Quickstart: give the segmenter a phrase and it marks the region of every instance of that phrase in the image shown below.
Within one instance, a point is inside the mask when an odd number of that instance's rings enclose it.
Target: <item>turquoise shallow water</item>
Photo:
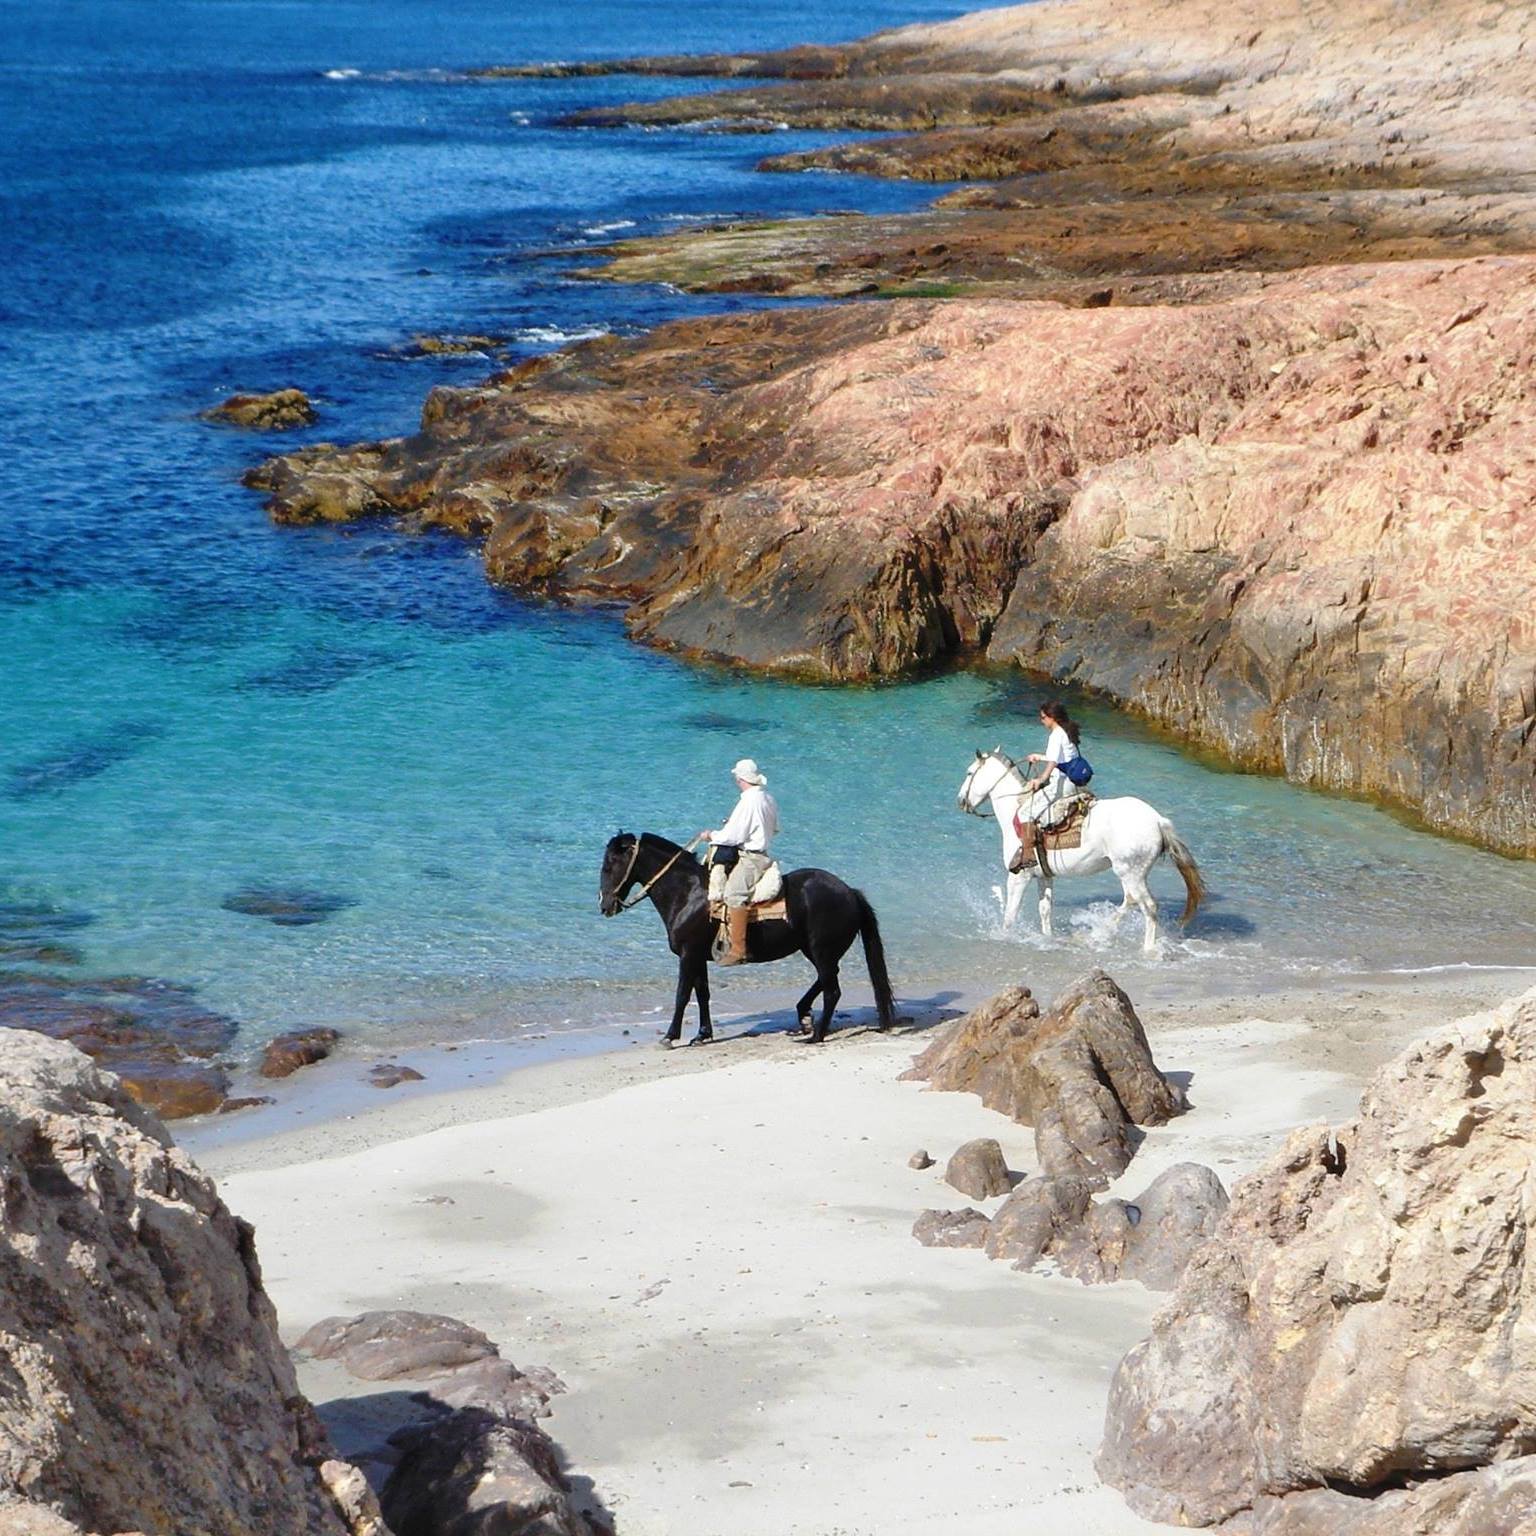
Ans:
[[[0,466],[0,899],[77,911],[81,972],[172,977],[239,1021],[249,1045],[288,1025],[327,1021],[392,1044],[644,1013],[669,997],[670,959],[648,909],[606,923],[595,910],[601,845],[619,825],[686,837],[729,807],[728,765],[748,752],[766,763],[784,812],[783,859],[831,867],[864,887],[881,912],[898,989],[910,997],[1022,975],[1048,988],[1094,960],[1125,980],[1221,991],[1357,970],[1529,962],[1536,949],[1536,870],[1424,835],[1373,809],[1202,766],[1112,711],[1084,710],[1101,792],[1139,793],[1174,818],[1205,868],[1215,899],[1192,931],[1143,962],[1135,929],[1107,938],[1109,880],[1060,887],[1058,940],[998,931],[996,832],[955,812],[954,794],[975,745],[1031,749],[1038,690],[1014,675],[954,674],[885,689],[813,689],[690,667],[629,645],[613,617],[532,606],[486,588],[473,550],[375,527],[318,532],[273,530],[236,477],[264,443],[197,422],[194,412],[231,388],[301,383],[320,400],[322,425],[284,442],[405,431],[431,383],[476,378],[486,359],[402,360],[395,349],[416,330],[494,330],[531,352],[591,328],[636,329],[716,302],[567,282],[547,249],[581,250],[610,225],[658,229],[681,217],[908,206],[934,189],[751,172],[766,142],[681,133],[574,133],[548,123],[567,107],[675,89],[662,81],[471,82],[452,70],[479,62],[827,38],[960,7],[864,0],[829,18],[797,0],[756,8],[749,28],[712,5],[491,6],[429,1],[29,6],[0,1],[14,50],[0,81],[15,128],[0,151],[0,198],[13,236],[0,257],[0,373],[14,445]],[[250,885],[300,888],[338,899],[323,922],[287,928],[222,905]],[[775,973],[787,999],[804,984],[788,965]],[[1164,869],[1156,889],[1174,903],[1178,879]],[[779,133],[774,150],[819,140]]]

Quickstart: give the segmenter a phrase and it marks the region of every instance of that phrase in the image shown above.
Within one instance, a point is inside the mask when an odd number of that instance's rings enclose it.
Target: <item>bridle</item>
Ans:
[[[1019,773],[1027,784],[1028,773],[1019,766],[1016,761],[1000,750],[979,756],[967,778],[967,792],[962,798],[962,809],[968,814],[984,819],[990,818],[993,813],[985,808],[986,802],[993,799],[1024,799],[1031,793],[1024,787],[1017,792],[1007,791],[999,794],[1002,776],[997,780],[997,784],[983,797],[981,806],[972,806],[969,802],[969,791],[970,779],[984,762],[994,759],[1002,760],[1008,770]]]
[[[691,853],[702,839],[697,837],[677,850],[671,858],[629,899],[619,899],[616,915],[631,908],[647,897],[653,888],[678,862],[685,855]],[[624,889],[632,877],[644,834],[635,834],[634,843],[624,874],[614,887],[615,891]]]

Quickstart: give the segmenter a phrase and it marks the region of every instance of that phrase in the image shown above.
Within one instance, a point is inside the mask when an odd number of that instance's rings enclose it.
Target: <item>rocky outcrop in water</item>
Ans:
[[[158,1120],[72,1046],[29,1031],[8,1031],[0,1058],[0,1165],[4,1170],[0,1255],[0,1357],[7,1385],[0,1408],[0,1515],[11,1529],[209,1533],[213,1536],[342,1536],[352,1528],[330,1490],[347,1479],[297,1384],[262,1285],[251,1230],[226,1210],[210,1180],[172,1143]]]
[[[1290,1536],[1312,1533],[1460,1532],[1491,1536],[1527,1530],[1536,1518],[1536,1358],[1525,1341],[1534,1274],[1527,1258],[1536,1221],[1529,1179],[1536,1152],[1536,997],[1525,998],[1431,1035],[1377,1073],[1363,1094],[1359,1119],[1334,1131],[1321,1126],[1295,1131],[1277,1157],[1239,1184],[1217,1235],[1194,1256],[1148,1339],[1124,1358],[1112,1388],[1099,1470],[1141,1514],[1187,1526],[1232,1521],[1235,1532]]]
[[[283,430],[312,423],[317,420],[317,415],[307,395],[297,388],[286,388],[264,394],[239,393],[231,396],[220,404],[203,413],[204,418],[250,429],[266,431]]]
[[[316,1027],[304,1030],[285,1032],[266,1044],[258,1070],[261,1076],[271,1079],[285,1078],[304,1067],[315,1064],[330,1057],[341,1037],[335,1028]]]
[[[1162,1124],[1185,1108],[1183,1094],[1156,1067],[1142,1026],[1128,997],[1105,973],[1094,970],[1069,987],[1044,1015],[1026,987],[1012,987],[947,1027],[903,1075],[942,1090],[978,1093],[985,1105],[1035,1129],[1037,1159],[1043,1174],[1082,1179],[1089,1188],[1103,1188],[1129,1165],[1134,1148],[1131,1126]]]
[[[70,1043],[119,1076],[128,1092],[165,1119],[212,1112],[224,1102],[231,1082],[222,1058],[237,1034],[237,1021],[200,1006],[191,987],[155,978],[128,976],[90,978],[37,970],[0,970],[0,1028],[36,1031]],[[55,954],[55,961],[72,957]]]
[[[273,460],[255,475],[281,521],[305,522],[377,508],[483,540],[488,574],[510,585],[580,599],[624,600],[636,637],[689,652],[844,678],[894,674],[967,650],[1089,684],[1250,765],[1412,807],[1432,824],[1516,853],[1536,850],[1536,633],[1528,604],[1536,476],[1525,429],[1536,334],[1536,260],[1518,259],[1319,270],[1275,281],[1261,292],[1193,306],[1075,309],[1020,304],[910,303],[693,321],[635,340],[606,339],[508,372],[478,390],[433,392],[418,436],[341,455],[320,448]]]

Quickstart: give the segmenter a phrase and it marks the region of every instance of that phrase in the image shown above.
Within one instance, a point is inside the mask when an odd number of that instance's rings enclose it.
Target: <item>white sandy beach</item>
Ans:
[[[483,1329],[520,1365],[549,1365],[569,1386],[546,1425],[623,1536],[889,1536],[1025,1529],[1033,1536],[1119,1536],[1158,1529],[1134,1517],[1092,1471],[1108,1381],[1120,1356],[1143,1334],[1160,1297],[1130,1283],[1095,1288],[1011,1270],[973,1250],[925,1250],[909,1234],[920,1209],[968,1203],[941,1181],[942,1163],[962,1140],[994,1134],[1018,1174],[1034,1172],[1033,1135],[965,1095],[933,1093],[897,1078],[930,1032],[918,1026],[888,1036],[850,1028],[819,1050],[771,1034],[688,1053],[635,1049],[521,1070],[496,1086],[392,1100],[385,1108],[258,1142],[208,1146],[200,1154],[234,1211],[254,1222],[266,1281],[290,1340],[321,1316],[397,1306],[450,1313]],[[1114,1193],[1133,1196],[1173,1161],[1209,1162],[1230,1186],[1297,1123],[1352,1114],[1363,1075],[1415,1034],[1521,989],[1518,976],[1467,972],[1410,983],[1263,999],[1263,1016],[1240,1000],[1142,1009],[1159,1066],[1188,1076],[1191,1112],[1148,1137]],[[370,1388],[313,1366],[300,1373],[315,1400]],[[906,1161],[921,1146],[939,1165],[918,1173]]]

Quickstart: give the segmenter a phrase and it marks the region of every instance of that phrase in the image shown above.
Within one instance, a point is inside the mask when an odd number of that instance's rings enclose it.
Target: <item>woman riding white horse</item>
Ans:
[[[1007,878],[1004,928],[1013,926],[1029,879],[1040,877],[1039,911],[1042,935],[1052,935],[1053,880],[1058,876],[1092,875],[1111,868],[1122,884],[1123,896],[1116,924],[1135,906],[1145,917],[1144,953],[1156,950],[1158,906],[1147,884],[1147,875],[1156,860],[1167,853],[1183,878],[1187,898],[1180,922],[1188,924],[1205,893],[1198,865],[1170,822],[1147,803],[1132,796],[1094,801],[1082,822],[1081,846],[1046,854],[1050,875],[1041,873],[1033,860]],[[1004,869],[1009,870],[1022,844],[1014,825],[1015,813],[1033,795],[1019,766],[999,750],[986,754],[979,749],[959,791],[958,802],[961,810],[982,815],[988,801],[1001,829]]]

